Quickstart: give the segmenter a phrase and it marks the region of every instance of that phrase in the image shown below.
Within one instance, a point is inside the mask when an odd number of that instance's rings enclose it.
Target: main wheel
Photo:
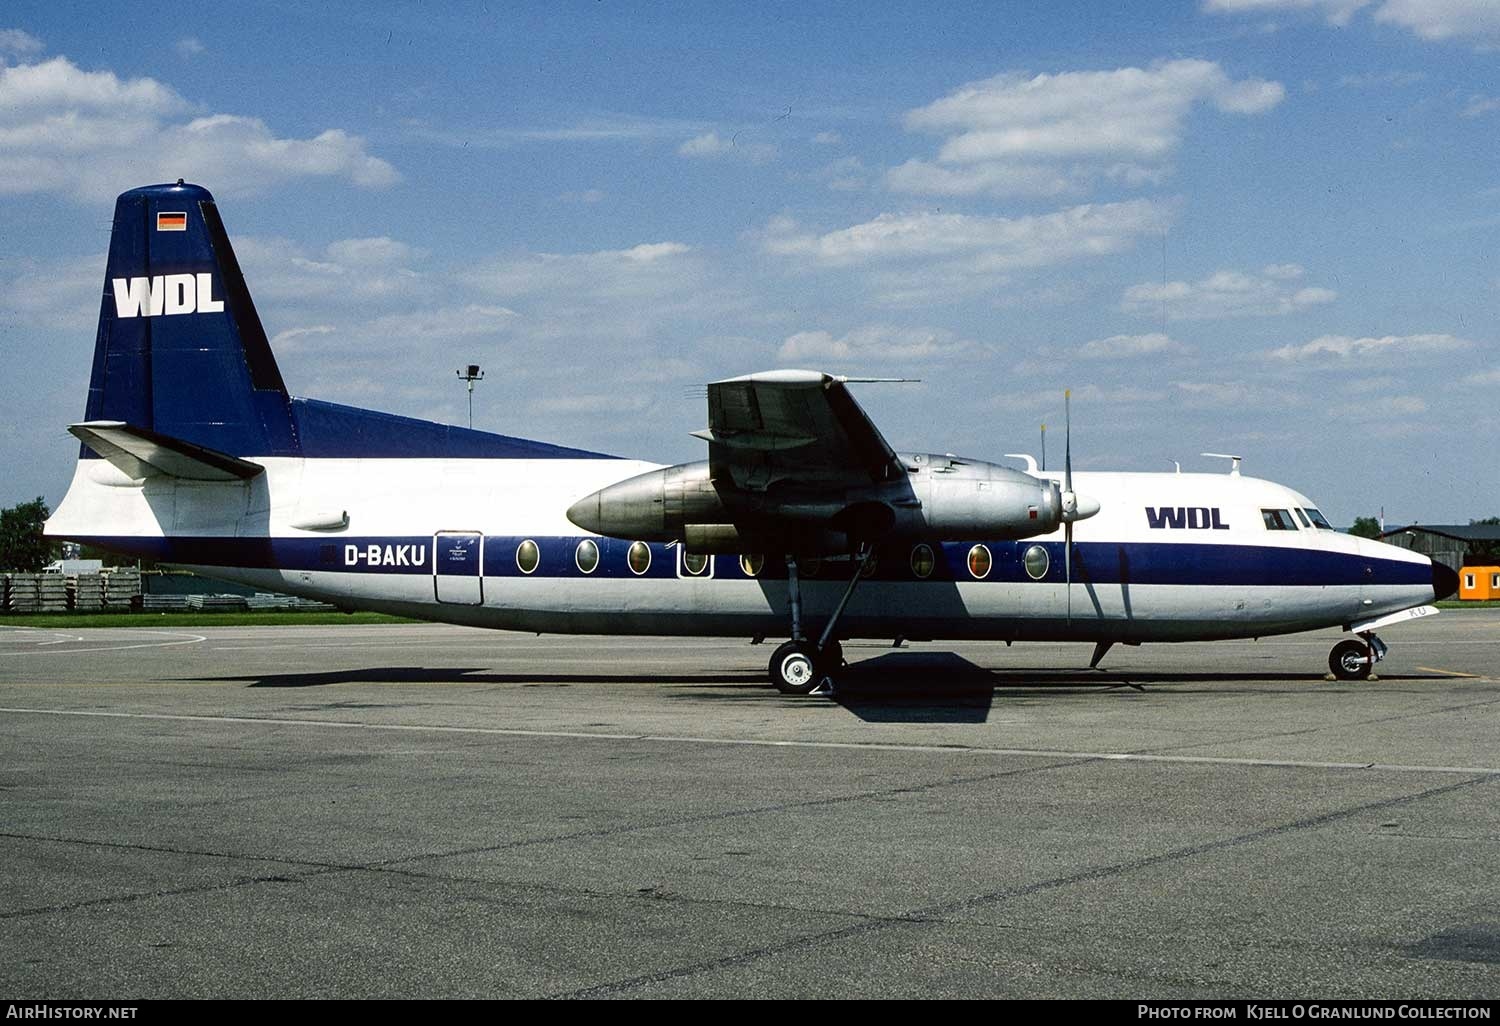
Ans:
[[[776,649],[771,658],[768,669],[772,684],[780,691],[787,694],[807,694],[814,690],[821,678],[815,646],[809,642],[793,640],[783,644]]]
[[[1353,640],[1346,640],[1337,644],[1332,650],[1329,657],[1329,667],[1334,676],[1340,680],[1363,680],[1368,678],[1372,671],[1372,663],[1368,647],[1365,643]]]

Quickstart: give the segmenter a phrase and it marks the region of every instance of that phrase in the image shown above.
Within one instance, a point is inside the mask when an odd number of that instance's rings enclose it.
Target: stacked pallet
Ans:
[[[141,607],[144,612],[178,612],[187,610],[187,595],[160,595],[147,593],[143,595]]]
[[[6,607],[8,611],[21,613],[34,612],[65,612],[68,607],[68,582],[63,575],[54,573],[17,573],[11,575],[7,592]]]
[[[103,609],[105,602],[105,587],[102,575],[95,573],[67,575],[68,608],[79,611],[98,611]]]
[[[191,610],[209,612],[241,612],[247,610],[247,605],[245,596],[228,594],[208,595],[195,595],[187,595],[187,608]]]
[[[135,568],[116,568],[107,572],[104,577],[105,586],[104,601],[110,609],[140,607],[140,597],[142,593],[140,571]]]

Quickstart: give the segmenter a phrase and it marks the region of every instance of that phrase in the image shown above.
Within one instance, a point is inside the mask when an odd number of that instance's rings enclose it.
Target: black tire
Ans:
[[[1330,672],[1339,680],[1365,680],[1371,675],[1372,667],[1368,646],[1362,642],[1350,639],[1340,642],[1332,650],[1329,657]]]
[[[814,691],[824,675],[820,669],[816,648],[812,643],[804,641],[790,641],[778,647],[771,657],[768,668],[771,683],[782,693],[804,695]]]

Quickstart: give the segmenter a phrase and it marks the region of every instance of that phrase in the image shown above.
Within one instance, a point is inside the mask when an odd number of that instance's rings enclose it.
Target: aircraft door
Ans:
[[[476,532],[444,531],[434,535],[435,562],[434,573],[436,600],[444,603],[478,605],[482,603],[482,535]]]

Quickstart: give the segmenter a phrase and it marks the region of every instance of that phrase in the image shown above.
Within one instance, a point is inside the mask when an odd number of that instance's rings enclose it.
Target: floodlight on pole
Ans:
[[[456,371],[456,375],[467,383],[469,418],[469,428],[473,429],[473,401],[474,381],[483,380],[484,375],[479,365],[471,364],[464,369]]]

